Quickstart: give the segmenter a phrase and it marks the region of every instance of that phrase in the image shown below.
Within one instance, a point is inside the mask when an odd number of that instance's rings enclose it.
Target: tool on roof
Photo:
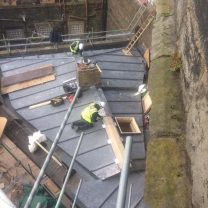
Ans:
[[[62,98],[62,96],[58,96],[58,97],[53,98],[50,100],[36,104],[29,106],[29,109],[33,109],[47,105],[51,104],[52,106],[57,107],[55,106],[59,106],[63,104],[64,104],[64,100],[68,97],[67,96],[63,96]]]
[[[77,89],[78,85],[76,79],[77,78],[73,78],[68,80],[67,80],[63,82],[63,88],[66,94],[67,93],[75,93]]]
[[[137,42],[144,32],[149,26],[154,19],[155,17],[155,12],[153,11],[151,12],[150,12],[146,19],[138,30],[132,38],[125,49],[123,49],[123,53],[126,55],[132,55],[131,52],[130,52],[133,47]]]
[[[64,105],[64,101],[63,97],[59,97],[61,96],[54,98],[51,99],[51,105],[55,107],[58,106],[62,105],[63,103]]]
[[[34,153],[38,148],[39,147],[46,153],[48,154],[48,150],[43,146],[42,147],[41,142],[45,142],[47,140],[46,136],[39,131],[35,132],[32,134],[34,135],[28,136],[29,143],[28,148],[31,153]],[[54,156],[52,156],[52,158],[58,165],[62,166],[62,163]]]

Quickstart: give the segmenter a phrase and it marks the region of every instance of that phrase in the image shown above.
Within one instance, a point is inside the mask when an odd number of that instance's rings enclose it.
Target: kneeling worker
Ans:
[[[99,104],[93,103],[92,103],[84,109],[81,113],[81,120],[76,121],[72,122],[72,123],[71,127],[77,131],[81,131],[86,130],[92,127],[93,127],[93,123],[97,121],[100,117],[101,118],[103,117],[99,115],[98,111],[100,110],[101,106]]]
[[[78,54],[79,53],[82,57],[83,47],[84,47],[83,43],[81,43],[78,41],[74,41],[70,46],[70,52],[74,54]]]

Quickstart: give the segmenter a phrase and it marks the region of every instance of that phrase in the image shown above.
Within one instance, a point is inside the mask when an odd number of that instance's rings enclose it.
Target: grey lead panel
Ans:
[[[143,72],[135,72],[121,71],[117,71],[103,70],[101,76],[103,78],[108,79],[106,78],[113,79],[118,79],[133,80],[143,79]]]
[[[111,111],[115,114],[123,113],[124,115],[124,113],[128,114],[132,114],[136,113],[134,114],[142,113],[142,111],[141,104],[138,102],[109,102],[109,104]]]
[[[101,129],[101,130],[94,132],[89,133],[84,135],[82,144],[78,153],[78,156],[80,156],[89,152],[105,146],[108,145],[107,140],[107,136],[104,129]],[[71,139],[65,142],[59,143],[59,146],[66,152],[72,156],[78,140],[79,138],[79,136],[78,136],[73,139]],[[92,162],[97,159],[95,157],[92,161]],[[70,135],[67,136],[70,138]],[[98,151],[99,153],[99,150]]]
[[[124,56],[121,49],[104,49],[95,51],[85,51],[84,54],[90,55],[90,59],[97,61],[103,72],[102,78],[103,90],[109,105],[111,113],[115,116],[131,116],[135,117],[142,131],[142,135],[133,135],[132,159],[144,163],[145,154],[143,129],[143,123],[140,96],[134,97],[133,94],[137,91],[138,87],[143,81],[144,66],[141,62],[142,58],[134,56],[132,57]],[[8,66],[4,65],[6,71],[16,67],[12,63],[18,63],[16,71],[10,70],[16,73],[19,69],[22,70],[48,63],[54,64],[56,73],[56,80],[42,85],[32,87],[12,93],[9,96],[15,109],[18,109],[18,113],[31,123],[35,127],[45,133],[50,140],[53,141],[65,114],[70,104],[65,101],[65,104],[55,108],[50,105],[45,106],[29,111],[28,106],[45,100],[49,100],[54,97],[63,93],[62,82],[68,79],[75,77],[76,66],[74,57],[69,53],[61,53],[59,54],[50,54],[37,56],[17,59],[17,58],[9,60]],[[115,157],[111,145],[108,144],[108,138],[101,121],[95,123],[93,128],[86,131],[84,136],[84,140],[77,158],[78,164],[81,164],[78,174],[82,176],[88,174],[95,175],[96,179],[93,176],[90,181],[84,181],[78,199],[88,208],[96,208],[101,207],[108,208],[115,207],[119,177],[119,171],[118,167],[115,163]],[[71,127],[70,122],[80,119],[80,112],[85,106],[93,101],[100,100],[99,94],[96,88],[84,92],[82,97],[78,101],[75,106],[64,130],[59,142],[60,152],[62,158],[66,164],[70,164],[70,156],[72,156],[80,133],[75,132]],[[132,203],[136,204],[143,194],[144,186],[144,174],[134,173],[130,173],[129,177],[130,183],[135,184],[133,187]]]
[[[131,101],[137,102],[139,103],[141,99],[139,95],[135,96],[135,92],[137,91],[134,90],[105,90],[104,93],[108,102],[113,101],[120,101],[133,102]]]

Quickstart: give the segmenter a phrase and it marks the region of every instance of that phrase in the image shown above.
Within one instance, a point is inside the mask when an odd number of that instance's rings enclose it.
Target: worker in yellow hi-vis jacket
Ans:
[[[92,127],[93,127],[93,123],[97,121],[100,117],[101,118],[103,117],[99,115],[99,111],[102,106],[96,103],[92,103],[84,109],[81,113],[81,120],[76,121],[72,122],[71,127],[77,131],[80,131],[88,129]]]
[[[74,41],[70,46],[70,52],[74,54],[78,54],[79,53],[81,57],[82,55],[84,46],[82,42],[81,44],[79,41]]]

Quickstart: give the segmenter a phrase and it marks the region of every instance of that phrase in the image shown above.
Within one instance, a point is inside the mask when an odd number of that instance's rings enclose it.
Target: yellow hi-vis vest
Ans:
[[[79,46],[79,41],[77,41],[73,42],[70,46],[70,51],[75,54],[78,52]]]
[[[93,113],[98,112],[98,110],[94,107],[94,103],[92,104],[91,104],[82,111],[81,114],[82,118],[89,123],[94,123],[92,121],[92,117]]]

